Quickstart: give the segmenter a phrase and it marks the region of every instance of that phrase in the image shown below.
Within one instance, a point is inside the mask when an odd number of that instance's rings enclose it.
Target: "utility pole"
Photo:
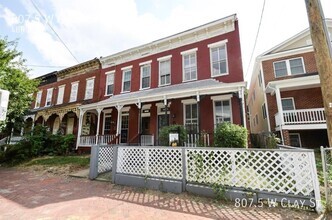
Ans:
[[[326,25],[323,13],[320,2],[320,0],[305,0],[306,6],[310,27],[311,37],[313,45],[314,51],[317,67],[319,74],[322,94],[325,111],[326,120],[328,137],[329,143],[329,147],[332,147],[332,59],[331,42],[328,34],[326,30]]]

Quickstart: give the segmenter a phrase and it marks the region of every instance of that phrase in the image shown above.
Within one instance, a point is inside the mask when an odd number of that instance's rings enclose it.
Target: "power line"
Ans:
[[[264,0],[262,9],[260,18],[259,25],[257,31],[255,40],[252,52],[250,58],[247,68],[246,72],[245,77],[246,78],[249,72],[249,68],[252,61],[252,59],[256,46],[258,37],[260,30],[262,20],[265,7],[265,0]]]
[[[71,51],[65,43],[53,28],[45,17],[34,2],[32,1],[34,0],[30,0],[34,7],[38,12],[43,19],[50,28],[54,33],[60,41],[68,51],[71,55],[77,62],[77,63],[81,63],[78,60]]]

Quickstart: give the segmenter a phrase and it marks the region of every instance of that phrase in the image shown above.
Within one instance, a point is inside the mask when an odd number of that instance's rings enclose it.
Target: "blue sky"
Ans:
[[[104,56],[180,32],[211,21],[236,13],[239,19],[243,65],[244,73],[249,80],[254,59],[248,69],[250,57],[253,47],[262,7],[263,0],[250,1],[242,0],[166,0],[93,0],[33,0],[33,1],[77,59],[81,62],[97,57]],[[29,66],[31,70],[30,75],[34,77],[77,64],[75,60],[65,48],[33,6],[31,0],[18,0],[14,1],[0,0],[0,33],[2,37],[7,36],[9,40],[19,39],[18,50],[22,51],[28,65],[53,66],[52,68]],[[271,48],[308,27],[308,22],[304,0],[283,0],[275,1],[267,0],[263,17],[259,38],[254,53],[254,57]],[[332,0],[321,0],[326,18],[332,18]]]

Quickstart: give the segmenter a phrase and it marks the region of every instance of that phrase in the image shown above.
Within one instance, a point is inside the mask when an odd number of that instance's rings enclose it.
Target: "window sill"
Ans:
[[[139,90],[141,91],[150,89],[150,87],[146,87],[148,88],[140,88]]]
[[[213,78],[223,76],[229,75],[229,73],[221,73],[223,74],[213,75],[211,73],[211,78]]]
[[[113,96],[113,92],[112,94],[106,94],[103,96],[108,97]]]
[[[182,83],[190,82],[195,81],[197,81],[197,77],[196,79],[187,80],[183,80]]]
[[[121,94],[130,93],[130,91],[122,91]]]
[[[158,85],[158,87],[162,87],[171,85],[171,83],[167,84],[161,85]]]

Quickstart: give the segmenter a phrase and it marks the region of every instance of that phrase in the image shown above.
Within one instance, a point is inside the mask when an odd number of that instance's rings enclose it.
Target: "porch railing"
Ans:
[[[285,125],[304,124],[313,124],[326,123],[326,120],[324,108],[316,108],[312,109],[305,109],[291,110],[283,111],[283,115],[284,123]],[[275,116],[276,126],[278,126],[281,124],[280,115],[278,112]]]
[[[154,144],[154,135],[141,135],[141,145],[144,146],[153,146]]]
[[[185,146],[188,147],[209,147],[210,145],[210,134],[208,133],[204,133],[198,134],[199,133],[195,134],[187,134],[187,141],[185,142]]]
[[[110,134],[106,135],[99,135],[98,138],[98,144],[101,144],[102,145],[111,143],[116,137],[116,135],[114,134]]]
[[[80,136],[80,139],[79,146],[91,146],[96,144],[96,136],[94,135],[92,136]]]
[[[110,134],[108,135],[101,135],[95,136],[97,135],[85,136],[80,136],[79,142],[79,146],[91,146],[97,144],[105,145],[111,143],[113,143],[117,136],[114,134]],[[98,140],[98,142],[95,141]]]

